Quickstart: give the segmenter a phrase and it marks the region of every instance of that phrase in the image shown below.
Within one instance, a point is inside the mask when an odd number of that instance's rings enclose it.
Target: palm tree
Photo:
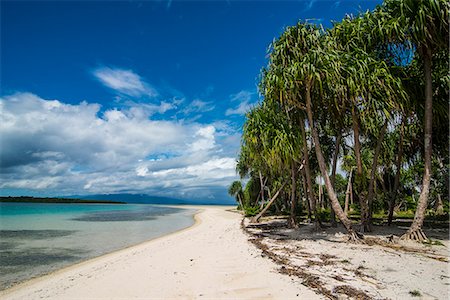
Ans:
[[[244,209],[242,198],[243,193],[242,184],[240,181],[233,181],[229,187],[228,192],[229,195],[235,197],[237,201],[239,204],[240,209]]]
[[[433,103],[432,60],[434,55],[441,50],[446,50],[448,54],[449,34],[449,26],[448,17],[449,5],[447,1],[441,0],[406,0],[402,1],[386,0],[381,9],[387,13],[389,18],[394,19],[402,31],[402,35],[397,35],[395,30],[392,30],[388,36],[397,39],[407,39],[412,42],[420,57],[423,63],[423,69],[425,85],[424,97],[425,101],[424,105],[425,109],[424,120],[424,172],[422,182],[422,187],[414,219],[409,229],[402,237],[402,239],[411,239],[419,241],[427,240],[427,238],[422,229],[426,209],[428,204],[432,167],[432,115]]]
[[[361,209],[361,231],[371,231],[371,220],[373,193],[376,167],[379,151],[373,157],[371,176],[367,177],[361,154],[363,146],[360,139],[371,132],[378,131],[380,120],[387,125],[391,110],[396,110],[398,103],[406,97],[401,80],[392,74],[390,67],[376,56],[376,47],[372,44],[373,38],[368,30],[367,25],[371,17],[370,12],[356,17],[346,17],[341,23],[337,23],[330,32],[339,50],[339,58],[341,62],[340,83],[340,92],[343,98],[347,101],[352,121],[354,143],[353,147],[356,160],[355,188],[359,196]],[[379,131],[378,141],[379,145],[375,148],[381,149],[381,144],[386,129]]]
[[[302,23],[298,23],[296,26],[288,27],[281,37],[275,43],[271,55],[271,63],[270,67],[274,69],[273,75],[275,83],[283,82],[284,88],[280,90],[278,100],[282,103],[286,101],[303,110],[306,109],[308,122],[312,135],[316,154],[322,176],[325,180],[325,184],[333,209],[342,223],[350,234],[352,239],[358,239],[363,237],[353,229],[351,222],[344,213],[340,205],[328,175],[326,163],[322,152],[316,125],[314,121],[313,113],[313,109],[317,110],[320,105],[318,101],[320,97],[315,97],[315,107],[312,106],[312,96],[315,92],[319,92],[327,80],[330,81],[334,78],[331,72],[337,69],[336,63],[333,59],[335,56],[331,47],[325,47],[326,43],[331,41],[324,38],[324,33],[318,28],[312,25]]]
[[[257,169],[259,174],[263,170],[265,178],[269,178],[273,186],[278,180],[280,183],[279,191],[275,192],[260,214],[263,215],[272,204],[286,184],[283,174],[285,170],[290,170],[291,194],[291,215],[289,221],[289,226],[296,227],[296,221],[295,216],[297,199],[296,194],[296,184],[298,169],[300,158],[300,141],[298,129],[292,125],[292,119],[294,116],[283,110],[279,103],[266,98],[263,103],[250,111],[247,115],[247,119],[244,126],[243,139],[243,144],[250,152],[249,157],[253,157],[257,164],[253,164],[250,168]],[[256,221],[260,218],[260,215],[253,220]]]

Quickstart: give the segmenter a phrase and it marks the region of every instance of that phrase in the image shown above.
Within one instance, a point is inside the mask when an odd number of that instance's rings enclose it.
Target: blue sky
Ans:
[[[260,69],[267,64],[266,51],[270,43],[286,26],[295,24],[299,19],[330,26],[332,20],[340,20],[345,14],[373,8],[381,1],[310,1],[141,1],[113,2],[97,1],[1,2],[1,171],[0,195],[38,195],[42,196],[128,192],[187,198],[201,198],[220,201],[225,200],[227,184],[236,179],[234,168],[245,111],[258,101],[257,86]]]

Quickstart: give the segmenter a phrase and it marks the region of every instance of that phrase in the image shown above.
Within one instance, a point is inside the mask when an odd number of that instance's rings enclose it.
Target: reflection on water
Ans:
[[[53,248],[28,248],[26,249],[12,249],[15,251],[3,251],[0,260],[0,268],[7,267],[25,266],[30,267],[51,264],[58,262],[69,261],[74,261],[80,258],[89,251],[81,249]]]
[[[100,222],[112,222],[135,221],[141,221],[154,220],[158,217],[168,214],[176,213],[181,210],[176,208],[162,207],[153,207],[149,208],[147,207],[140,210],[120,210],[100,212],[86,213],[78,217],[70,219],[77,221]]]
[[[7,288],[15,284],[50,272],[81,261],[107,253],[157,237],[192,225],[194,210],[174,208],[154,205],[105,205],[69,204],[4,203],[0,203],[0,290]]]

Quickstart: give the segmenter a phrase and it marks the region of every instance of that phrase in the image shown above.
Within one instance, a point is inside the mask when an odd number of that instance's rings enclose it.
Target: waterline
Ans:
[[[193,216],[196,209],[185,209],[156,205],[127,204],[123,205],[99,204],[48,204],[26,203],[0,203],[0,272],[2,276],[0,284],[0,290],[10,287],[17,283],[42,275],[85,260],[121,249],[191,226],[194,222]]]

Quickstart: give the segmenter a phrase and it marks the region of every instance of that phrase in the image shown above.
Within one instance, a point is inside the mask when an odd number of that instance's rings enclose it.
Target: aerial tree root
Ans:
[[[372,232],[372,228],[370,224],[361,224],[360,227],[360,231],[363,232],[361,233]]]
[[[409,230],[406,233],[399,238],[402,240],[413,240],[419,242],[427,241],[428,239],[425,234],[421,228],[417,228],[419,229]]]
[[[356,243],[363,243],[364,241],[364,235],[356,231],[350,231],[349,233],[348,240],[349,242]]]
[[[287,224],[288,228],[295,229],[299,228],[299,225],[295,219],[296,218],[289,217]]]

